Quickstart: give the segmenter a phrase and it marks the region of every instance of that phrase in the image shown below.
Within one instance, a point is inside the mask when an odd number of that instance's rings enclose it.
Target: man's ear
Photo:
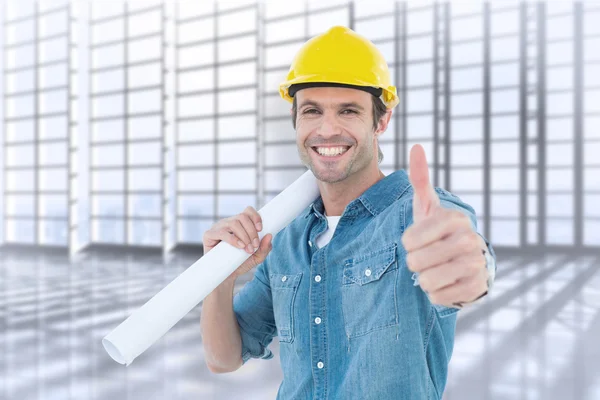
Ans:
[[[392,110],[390,109],[386,111],[386,112],[379,121],[377,129],[375,133],[378,136],[385,132],[386,131],[392,116]]]

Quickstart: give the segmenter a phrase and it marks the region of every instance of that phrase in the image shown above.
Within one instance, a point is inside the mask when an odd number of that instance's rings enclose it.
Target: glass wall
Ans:
[[[91,243],[113,243],[143,246],[162,246],[163,209],[162,205],[164,156],[163,142],[164,118],[164,6],[161,2],[123,2],[91,3],[90,32],[90,94],[91,112],[90,127],[91,131],[90,152],[91,176]]]
[[[4,161],[4,242],[8,244],[31,244],[47,246],[69,246],[69,212],[71,157],[70,147],[76,146],[76,140],[69,135],[72,111],[76,104],[70,100],[74,90],[71,85],[75,62],[72,58],[71,7],[67,2],[44,2],[34,3],[8,2],[5,9],[4,56]]]
[[[177,200],[176,204],[177,226],[176,243],[181,244],[202,244],[202,234],[217,220],[240,212],[247,206],[257,207],[258,169],[258,139],[259,7],[256,3],[245,4],[209,3],[182,3],[178,4],[176,12],[176,146]]]
[[[278,86],[285,78],[294,55],[306,40],[336,24],[351,27],[374,42],[385,56],[401,101],[379,143],[385,156],[380,168],[386,174],[408,167],[409,149],[418,142],[426,148],[433,184],[451,191],[476,208],[479,230],[499,248],[600,246],[600,215],[594,206],[600,199],[600,166],[594,157],[600,149],[600,61],[595,50],[600,44],[600,7],[592,2],[349,2],[345,1],[273,2],[151,2],[8,2],[4,12],[4,95],[2,144],[2,242],[7,243],[71,247],[90,218],[89,243],[170,249],[178,245],[201,245],[203,233],[217,220],[239,213],[248,205],[259,209],[306,170],[299,160],[289,104],[279,97]],[[79,69],[82,58],[90,63]]]
[[[596,49],[600,48],[600,4],[593,2],[582,2],[577,5],[578,9],[576,25],[577,33],[582,36],[577,37],[578,58],[577,62],[581,64],[581,81],[577,82],[582,105],[578,117],[583,116],[581,124],[578,128],[580,136],[576,138],[577,156],[574,161],[583,174],[577,176],[575,192],[576,200],[576,222],[581,228],[581,240],[585,246],[600,246],[600,210],[598,206],[600,202],[600,162],[598,156],[600,152],[600,54]],[[579,192],[581,197],[576,197]]]

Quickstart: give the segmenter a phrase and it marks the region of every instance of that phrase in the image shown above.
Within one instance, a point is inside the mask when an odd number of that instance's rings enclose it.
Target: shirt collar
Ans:
[[[374,216],[378,215],[396,200],[401,197],[410,186],[410,182],[407,174],[405,170],[398,170],[380,180],[366,190],[361,196],[349,203],[346,209],[347,210],[357,204],[362,204],[366,210]],[[305,212],[304,219],[311,215],[323,216],[324,212],[324,204],[320,195],[308,208]]]

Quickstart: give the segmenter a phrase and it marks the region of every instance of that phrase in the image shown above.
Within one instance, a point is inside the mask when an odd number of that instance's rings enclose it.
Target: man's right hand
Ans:
[[[204,233],[203,240],[204,252],[205,254],[218,244],[219,242],[224,241],[239,249],[243,249],[251,255],[239,268],[234,271],[230,277],[237,277],[249,271],[256,266],[263,262],[267,255],[272,250],[272,235],[267,233],[259,243],[258,232],[262,231],[262,220],[260,215],[253,207],[249,206],[241,213],[232,217],[223,219],[214,224],[209,230]]]

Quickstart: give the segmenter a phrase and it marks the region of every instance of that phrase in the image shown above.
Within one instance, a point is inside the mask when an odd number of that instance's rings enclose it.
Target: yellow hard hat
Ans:
[[[395,107],[399,101],[397,94],[396,87],[391,85],[388,66],[382,54],[372,42],[346,27],[340,26],[334,26],[324,33],[316,36],[306,42],[296,55],[291,65],[285,81],[279,85],[280,96],[291,103],[296,91],[302,88],[320,86],[336,86],[357,88],[372,93],[381,99],[388,109]]]

